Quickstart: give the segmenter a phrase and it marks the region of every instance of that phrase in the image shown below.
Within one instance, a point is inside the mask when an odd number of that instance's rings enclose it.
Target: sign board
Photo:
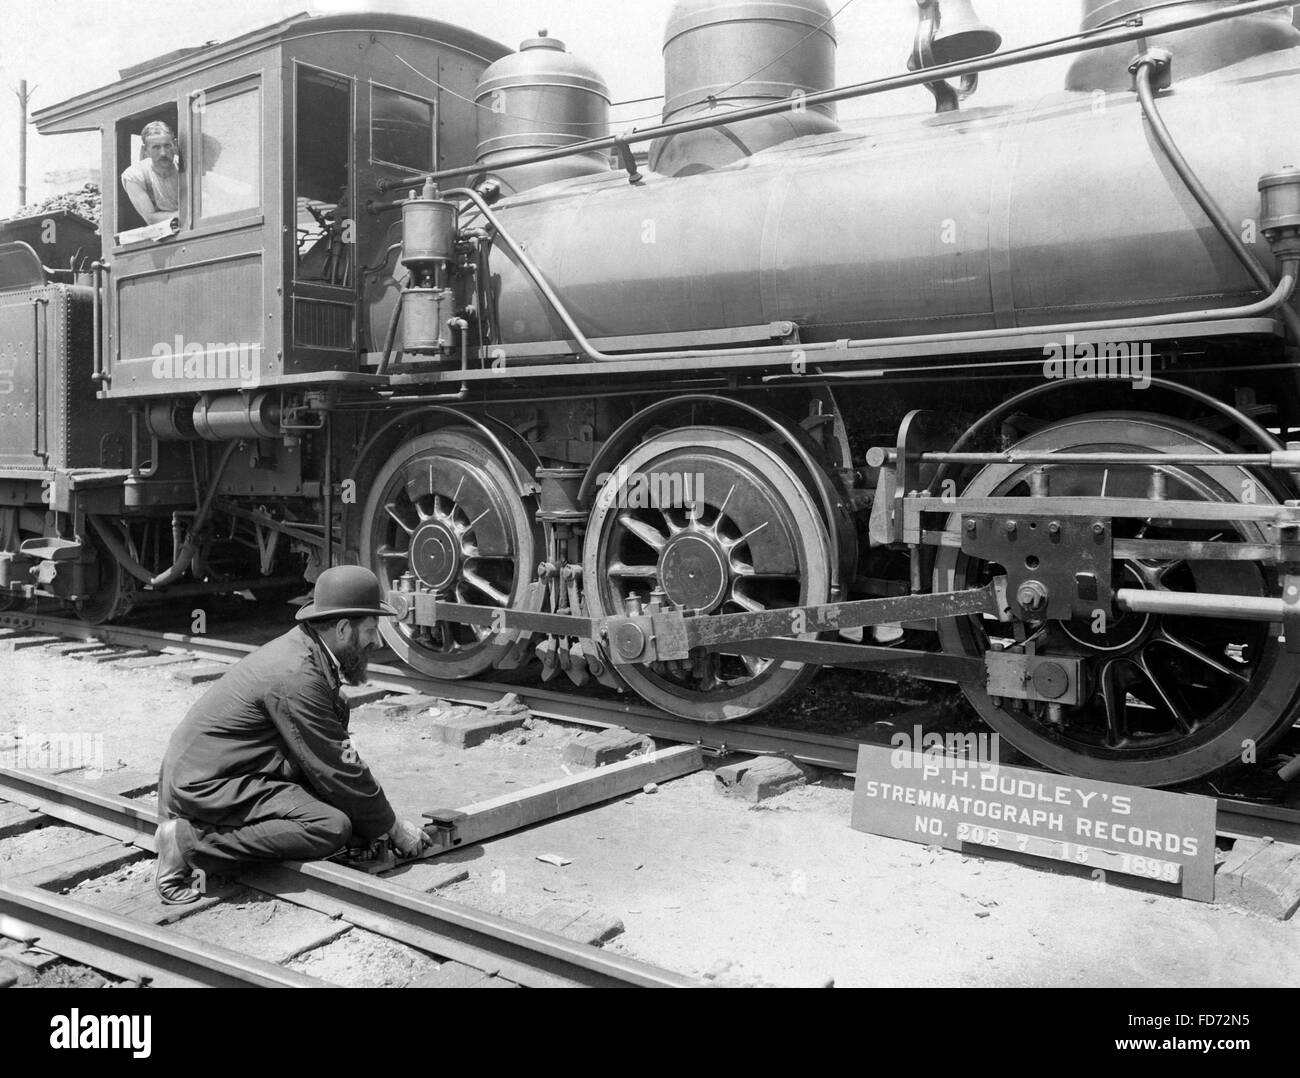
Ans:
[[[1067,862],[1089,870],[1099,880],[1112,873],[1176,886],[1184,898],[1210,902],[1214,897],[1216,802],[1212,798],[1074,778],[986,762],[863,744],[859,752],[851,825],[856,830],[958,850],[995,849],[1025,856]]]

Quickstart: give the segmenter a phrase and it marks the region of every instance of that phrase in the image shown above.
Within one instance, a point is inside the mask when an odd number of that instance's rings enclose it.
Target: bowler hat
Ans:
[[[379,579],[369,570],[356,564],[332,567],[321,573],[316,581],[312,600],[300,609],[296,616],[297,621],[310,621],[334,618],[397,616],[398,612],[385,602]]]

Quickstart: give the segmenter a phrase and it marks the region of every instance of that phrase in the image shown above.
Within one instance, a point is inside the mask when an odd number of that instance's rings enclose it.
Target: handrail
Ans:
[[[102,331],[102,316],[101,311],[103,274],[108,269],[107,264],[100,260],[92,262],[93,297],[92,320],[92,381],[99,389],[107,388],[111,380],[104,368],[104,355],[101,337]]]
[[[42,375],[41,364],[41,342],[42,330],[46,324],[46,320],[42,318],[42,308],[48,306],[49,302],[48,298],[39,296],[32,299],[32,305],[34,317],[32,350],[33,370],[33,382],[32,386],[33,400],[33,455],[42,457],[48,460],[48,447],[44,453],[41,449],[41,423],[43,416],[41,388]]]

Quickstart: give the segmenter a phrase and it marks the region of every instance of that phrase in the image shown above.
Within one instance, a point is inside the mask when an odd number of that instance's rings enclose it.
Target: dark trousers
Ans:
[[[291,782],[258,775],[213,781],[200,791],[172,792],[163,774],[159,789],[159,816],[182,820],[176,834],[182,854],[191,866],[212,874],[229,874],[242,865],[262,861],[311,860],[329,857],[347,845],[353,830],[347,815],[314,797],[307,789]]]

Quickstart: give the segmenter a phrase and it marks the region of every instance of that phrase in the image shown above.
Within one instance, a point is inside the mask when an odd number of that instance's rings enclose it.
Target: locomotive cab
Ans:
[[[415,17],[345,15],[316,18],[299,16],[228,42],[168,54],[122,71],[122,81],[36,113],[35,122],[43,134],[99,130],[101,137],[103,191],[103,395],[111,399],[191,395],[360,379],[364,354],[378,349],[399,266],[391,249],[401,220],[395,209],[374,211],[381,179],[400,179],[472,157],[477,134],[471,99],[479,74],[508,49],[470,32]],[[121,173],[142,159],[142,130],[151,122],[164,122],[177,137],[180,205],[174,221],[147,227],[122,187]]]

